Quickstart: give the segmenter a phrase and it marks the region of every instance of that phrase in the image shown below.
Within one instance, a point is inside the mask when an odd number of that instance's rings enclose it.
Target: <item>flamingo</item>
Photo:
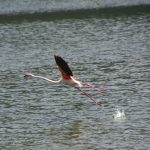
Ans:
[[[49,79],[42,76],[35,75],[29,72],[26,72],[24,75],[25,78],[31,77],[43,79],[49,82],[55,83],[57,84],[61,84],[70,86],[75,88],[79,91],[84,95],[88,97],[97,105],[101,106],[102,102],[98,102],[89,94],[80,88],[85,86],[91,88],[96,91],[98,91],[102,93],[103,92],[104,92],[106,91],[98,88],[97,88],[90,84],[89,83],[85,83],[81,81],[75,79],[71,70],[66,61],[61,57],[57,55],[54,55],[55,60],[58,67],[59,72],[60,71],[62,78],[56,81],[52,80]]]

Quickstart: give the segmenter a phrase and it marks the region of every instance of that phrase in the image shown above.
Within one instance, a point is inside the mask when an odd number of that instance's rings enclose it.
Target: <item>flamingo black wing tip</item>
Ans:
[[[56,60],[58,56],[59,57],[58,55],[54,55],[54,57]]]
[[[60,65],[60,63],[63,59],[59,56],[58,55],[54,55],[55,60],[58,66],[59,63]]]
[[[73,76],[73,74],[66,61],[61,57],[57,55],[54,55],[55,60],[57,65],[67,74],[65,75]]]
[[[56,55],[54,55],[55,60],[57,65],[59,65],[64,61],[60,56]]]

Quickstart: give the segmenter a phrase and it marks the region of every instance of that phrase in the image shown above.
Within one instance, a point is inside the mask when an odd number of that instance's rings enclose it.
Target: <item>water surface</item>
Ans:
[[[150,96],[149,92],[150,88],[149,79],[150,67],[150,44],[149,40],[150,38],[149,13],[134,15],[129,15],[94,17],[78,19],[77,18],[48,20],[24,21],[0,23],[0,73],[0,80],[1,84],[0,89],[0,149],[7,150],[25,150],[29,149],[34,150],[60,150],[64,149],[69,150],[97,150],[101,149],[106,150],[111,149],[120,150],[144,150],[149,149],[150,131],[150,104],[149,102]],[[95,99],[105,102],[105,105],[99,108],[86,97],[78,92],[74,89],[48,83],[42,80],[31,79],[25,81],[23,77],[24,72],[29,71],[35,74],[40,75],[54,79],[59,79],[60,75],[55,64],[54,58],[54,54],[59,54],[68,62],[71,67],[76,78],[93,84],[98,87],[102,87],[108,90],[106,95],[102,95],[87,89],[88,92],[92,94]],[[112,116],[117,108],[124,109],[127,119],[118,121],[113,120]]]

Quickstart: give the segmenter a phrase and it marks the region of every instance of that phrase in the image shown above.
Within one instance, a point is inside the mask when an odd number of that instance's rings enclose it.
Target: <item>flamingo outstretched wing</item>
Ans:
[[[59,70],[61,73],[62,77],[66,79],[71,76],[73,76],[73,74],[70,68],[67,63],[62,57],[55,55],[54,56],[55,60]]]

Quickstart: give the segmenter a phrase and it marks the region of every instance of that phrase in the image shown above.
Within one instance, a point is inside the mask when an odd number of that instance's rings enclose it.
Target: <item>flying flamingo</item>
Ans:
[[[57,81],[51,80],[47,78],[41,76],[33,75],[32,73],[28,72],[25,73],[24,76],[26,78],[30,77],[39,78],[43,79],[49,82],[56,83],[62,83],[62,84],[71,86],[76,88],[77,89],[83,94],[88,97],[97,105],[101,106],[102,102],[98,102],[89,94],[83,90],[81,90],[81,87],[85,87],[83,86],[89,87],[96,91],[98,91],[102,93],[103,92],[105,92],[105,90],[97,88],[88,83],[85,83],[75,79],[73,76],[73,74],[70,68],[64,59],[63,59],[59,56],[54,55],[55,60],[59,70],[62,76],[62,78],[61,79]]]

